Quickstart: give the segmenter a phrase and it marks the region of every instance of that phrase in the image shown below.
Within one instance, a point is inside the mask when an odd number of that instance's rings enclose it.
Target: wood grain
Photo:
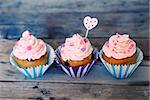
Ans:
[[[67,82],[69,83],[54,83],[46,82],[48,83],[36,82],[0,82],[0,99],[4,100],[7,99],[13,100],[16,99],[23,100],[21,99],[30,100],[148,100],[149,96],[149,88],[146,86],[130,86],[112,85],[103,85],[85,84],[74,84]]]
[[[136,11],[140,8],[145,11],[146,10],[147,12],[147,9],[143,9],[148,7],[148,0],[142,0],[144,1],[136,0],[121,0],[123,1],[117,0],[112,0],[112,2],[111,2],[108,0],[103,0],[99,1],[95,0],[87,0],[86,2],[81,0],[72,1],[64,0],[59,1],[53,0],[44,0],[40,1],[32,0],[28,0],[22,1],[18,0],[14,0],[14,2],[11,2],[11,0],[5,0],[5,2],[1,0],[1,11],[5,11],[24,12],[43,12],[68,12],[84,12],[88,11],[92,12],[97,11],[104,12],[108,12],[125,11]]]
[[[99,24],[94,30],[90,31],[89,37],[109,37],[116,32],[125,33],[129,33],[132,37],[139,38],[148,38],[149,29],[148,24],[149,17],[148,12],[149,14],[148,7],[149,9],[148,0],[121,0],[123,1],[116,0],[112,0],[111,2],[108,0],[103,0],[99,1],[95,0],[91,1],[92,0],[88,0],[85,2],[80,0],[74,1],[60,0],[62,1],[48,0],[37,1],[33,0],[24,0],[26,1],[15,0],[12,2],[9,0],[3,1],[1,0],[0,5],[0,38],[8,38],[10,39],[15,38],[19,38],[22,32],[27,29],[31,30],[36,36],[43,38],[62,38],[66,37],[71,36],[75,33],[85,34],[85,29],[83,26],[82,22],[83,18],[87,15],[90,15],[98,18],[100,23]]]
[[[149,45],[149,0],[91,0],[85,0],[87,1],[79,0],[14,0],[0,0],[0,38],[5,38],[0,40],[0,100],[149,100],[150,92],[149,83],[150,85],[149,77],[150,63],[149,58],[150,54]],[[7,40],[10,39],[19,39],[23,31],[30,30],[37,38],[42,38],[55,49],[64,42],[64,39],[73,35],[73,34],[78,32],[79,34],[84,35],[85,31],[82,22],[83,18],[87,15],[90,15],[99,19],[99,25],[89,33],[89,37],[92,44],[100,50],[105,41],[113,34],[116,32],[123,33],[129,33],[132,38],[136,41],[138,47],[140,47],[144,54],[144,59],[142,63],[136,71],[130,78],[123,80],[118,80],[111,77],[102,64],[99,59],[86,77],[80,78],[70,78],[61,70],[59,66],[55,63],[49,68],[43,77],[35,79],[29,79],[24,76],[15,68],[9,63],[9,55],[11,52],[16,40]]]

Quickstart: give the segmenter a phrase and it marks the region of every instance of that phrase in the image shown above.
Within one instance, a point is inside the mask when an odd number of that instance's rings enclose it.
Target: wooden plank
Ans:
[[[36,82],[0,82],[0,99],[3,100],[8,99],[12,100],[16,99],[23,100],[21,99],[30,100],[72,100],[114,100],[148,100],[149,98],[149,90],[148,86],[131,86],[113,85],[105,85],[87,84],[74,84],[67,82],[69,83],[54,83],[46,82],[48,83]]]
[[[130,37],[134,37],[139,38],[137,37],[147,38],[149,37],[148,33],[148,13],[140,12],[142,13],[103,13],[95,12],[97,13],[92,12],[80,13],[81,12],[77,13],[71,12],[73,13],[51,13],[53,14],[47,13],[43,13],[39,15],[38,13],[34,14],[20,14],[16,13],[4,14],[0,15],[0,19],[1,23],[0,28],[0,37],[3,38],[10,38],[10,39],[14,38],[18,38],[22,32],[28,29],[32,31],[33,33],[39,37],[44,38],[63,38],[68,36],[72,36],[75,33],[85,34],[85,29],[82,23],[83,18],[87,15],[91,15],[98,18],[100,23],[99,23],[97,27],[91,31],[90,32],[89,37],[108,37],[113,34],[117,32],[124,33],[128,33],[132,36]],[[66,21],[67,18],[67,23]]]
[[[108,12],[125,11],[133,11],[142,10],[146,7],[148,7],[148,0],[121,0],[123,1],[117,0],[112,0],[111,2],[108,0],[103,0],[99,1],[95,0],[86,0],[86,2],[81,0],[72,1],[64,0],[59,1],[53,0],[44,0],[40,1],[32,0],[24,0],[26,1],[15,0],[12,2],[9,0],[4,0],[6,1],[1,1],[0,5],[1,11],[1,12],[4,11],[9,12],[7,11],[14,12],[39,12],[37,13],[44,12],[77,12],[77,11],[81,12],[89,11],[94,12],[92,11]],[[18,9],[20,10],[17,10]]]
[[[63,25],[65,22],[68,26],[69,23],[69,25],[76,22],[80,25],[82,24],[82,20],[83,20],[84,16],[89,15],[94,16],[92,17],[97,17],[102,25],[107,26],[112,26],[112,24],[115,25],[117,21],[117,26],[122,25],[120,24],[129,25],[132,23],[135,23],[137,26],[142,23],[148,20],[148,11],[144,12],[145,11],[135,12],[101,12],[97,11],[95,12],[91,12],[87,11],[89,12],[70,12],[56,13],[58,12],[53,13],[47,12],[48,13],[43,12],[39,14],[40,13],[26,13],[10,12],[2,13],[0,16],[1,19],[0,20],[1,21],[0,25],[15,25],[13,24],[19,25],[17,24],[22,25],[28,24],[31,25],[40,25],[47,24],[48,21],[58,24],[58,23]],[[67,24],[66,21],[66,17],[67,19]],[[81,24],[79,24],[80,22]]]
[[[23,76],[21,76],[19,72],[9,64],[9,55],[16,40],[0,40],[0,79],[0,100],[29,99],[46,100],[50,99],[61,100],[84,100],[91,99],[98,100],[109,99],[114,100],[118,99],[135,100],[149,100],[149,64],[149,52],[148,47],[149,43],[148,10],[149,6],[148,4],[148,0],[139,1],[141,0],[121,0],[123,1],[115,0],[110,1],[108,0],[103,0],[99,1],[95,0],[91,1],[91,0],[84,1],[78,0],[74,1],[60,0],[62,1],[52,0],[44,0],[40,1],[32,0],[26,0],[22,1],[18,0],[11,1],[11,0],[0,1],[0,2],[0,38],[19,38],[24,30],[29,29],[38,37],[45,38],[62,38],[71,36],[75,33],[78,32],[84,35],[85,30],[81,22],[85,15],[92,15],[100,19],[100,23],[98,27],[92,31],[89,36],[92,43],[99,49],[101,48],[103,44],[108,38],[101,38],[104,37],[108,37],[116,32],[124,33],[130,33],[132,37],[136,40],[138,45],[143,51],[145,56],[144,61],[136,71],[130,79],[124,80],[116,80],[112,78],[104,68],[101,62],[98,61],[88,75],[82,78],[75,79],[67,77],[61,69],[55,64],[47,71],[43,78],[33,79],[35,80],[28,79]],[[48,39],[44,41],[46,41],[50,44],[55,48],[63,43],[64,39]]]
[[[111,2],[108,0],[103,0],[99,1],[95,0],[91,1],[92,0],[83,1],[79,0],[75,1],[70,1],[64,0],[60,1],[50,0],[51,1],[46,0],[38,1],[38,2],[34,0],[27,0],[23,1],[15,0],[12,2],[9,0],[5,0],[7,1],[1,1],[0,4],[0,38],[18,38],[23,31],[27,29],[29,29],[33,31],[33,33],[37,34],[37,36],[44,38],[44,37],[49,38],[63,38],[67,36],[70,36],[77,32],[84,34],[85,30],[82,24],[82,21],[85,15],[92,15],[93,17],[97,17],[100,21],[100,23],[97,28],[96,28],[90,32],[92,33],[88,36],[91,37],[108,37],[116,32],[125,33],[130,33],[132,37],[137,37],[148,38],[149,29],[148,26],[149,14],[148,16],[149,11],[148,10],[149,6],[148,4],[148,0],[124,0],[120,1],[116,0],[112,0]],[[66,21],[67,18],[67,23]]]

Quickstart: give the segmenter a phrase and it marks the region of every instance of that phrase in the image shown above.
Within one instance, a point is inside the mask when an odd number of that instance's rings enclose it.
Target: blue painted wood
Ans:
[[[43,12],[85,12],[89,11],[91,12],[95,11],[106,12],[120,12],[124,11],[128,12],[132,11],[137,12],[141,11],[139,9],[143,8],[147,8],[149,0],[120,0],[112,0],[110,3],[110,0],[90,0],[86,0],[86,2],[81,0],[70,1],[66,0],[57,1],[55,0],[44,0],[40,1],[34,0],[25,0],[19,1],[21,0],[15,0],[12,2],[8,0],[4,1],[2,0],[0,1],[1,7],[0,5],[1,10],[6,11],[13,11],[17,10],[17,12],[23,12],[21,11],[28,12],[38,12],[36,13]]]
[[[0,0],[0,38],[9,38],[7,39],[19,38],[21,34],[24,30],[28,29],[32,30],[34,34],[38,37],[45,38],[62,38],[71,36],[75,33],[77,32],[83,34],[85,33],[85,29],[83,26],[82,21],[85,15],[90,15],[98,18],[100,23],[99,24],[94,30],[90,31],[89,37],[108,37],[116,32],[125,33],[130,33],[131,37],[140,38],[148,38],[149,29],[148,27],[149,22],[148,24],[149,16],[148,18],[149,9],[148,0],[121,0],[123,1],[116,0],[112,0],[111,2],[108,0],[99,0],[101,1],[96,0],[90,1],[92,0],[87,0],[86,2],[81,0],[71,1],[63,0],[59,1],[53,0],[44,0],[40,1],[30,0],[26,0],[22,1],[18,0],[14,0],[13,2],[8,0],[6,1]]]

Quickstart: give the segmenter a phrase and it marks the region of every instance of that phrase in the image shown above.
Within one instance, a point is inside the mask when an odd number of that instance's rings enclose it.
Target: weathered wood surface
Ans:
[[[149,45],[149,0],[93,0],[88,0],[84,1],[80,0],[70,0],[72,1],[64,0],[24,0],[0,0],[0,38],[6,38],[4,39],[0,39],[0,100],[42,100],[148,100],[150,95],[149,80],[149,76],[150,65],[149,58],[150,54]],[[73,36],[72,35],[77,32],[84,36],[85,29],[82,23],[83,18],[87,15],[90,15],[98,18],[100,23],[94,30],[90,31],[89,37],[92,44],[100,50],[105,41],[113,34],[116,32],[125,33],[129,33],[133,39],[137,42],[137,44],[142,50],[144,54],[144,60],[137,70],[130,78],[123,80],[119,80],[112,78],[106,70],[101,62],[97,61],[94,66],[91,70],[88,75],[82,78],[69,78],[60,68],[55,62],[42,78],[33,79],[29,79],[25,77],[15,68],[9,63],[9,55],[11,52],[16,40],[5,40],[10,39],[19,38],[22,32],[28,29],[33,32],[36,37],[45,38],[52,38],[50,39],[44,39],[48,44],[52,45],[55,49],[64,42],[65,37]]]
[[[149,22],[149,0],[110,0],[99,0],[85,0],[87,1],[79,0],[72,1],[64,0],[59,1],[57,0],[44,0],[40,1],[34,0],[13,0],[13,2],[10,0],[0,0],[0,38],[8,38],[10,39],[15,38],[19,38],[22,32],[27,29],[31,30],[37,37],[48,38],[62,38],[70,36],[77,32],[83,34],[85,33],[85,29],[83,26],[82,21],[85,15],[90,15],[98,18],[100,23],[99,24],[94,30],[90,31],[89,37],[108,37],[116,32],[125,33],[129,33],[132,37],[139,38],[148,38],[149,36]]]
[[[143,62],[136,71],[130,78],[123,80],[119,80],[112,78],[106,70],[103,65],[100,61],[97,61],[91,70],[88,75],[82,78],[71,78],[66,75],[55,62],[48,70],[43,77],[35,79],[29,79],[25,77],[15,68],[9,63],[9,55],[11,52],[16,40],[9,40],[1,39],[0,42],[0,96],[0,100],[16,100],[14,99],[23,100],[28,100],[26,99],[33,100],[123,100],[148,100],[150,95],[149,90],[150,92],[149,83],[149,72],[150,66],[149,59],[145,59]],[[45,39],[46,42],[54,46],[54,48],[63,43],[64,39]],[[91,39],[91,41],[96,47],[101,48],[101,46],[105,40],[106,39],[101,39],[100,41],[96,41],[96,39]],[[139,39],[135,41],[139,43],[145,44],[145,46],[147,46],[146,42],[144,42]],[[144,49],[143,45],[140,46]]]
[[[65,83],[53,83],[49,82],[45,83],[39,82],[0,82],[0,94],[1,100],[12,100],[16,99],[20,100],[24,99],[25,100],[149,100],[149,90],[148,86],[131,86],[113,85],[109,85],[91,84],[81,84]]]

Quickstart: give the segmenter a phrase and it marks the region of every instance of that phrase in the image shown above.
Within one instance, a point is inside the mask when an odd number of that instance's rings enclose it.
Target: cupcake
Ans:
[[[14,47],[10,57],[10,61],[12,64],[12,65],[16,66],[18,70],[22,72],[25,76],[27,76],[31,78],[35,78],[39,76],[42,76],[46,70],[47,70],[54,60],[54,52],[53,48],[45,43],[40,39],[35,38],[29,31],[25,31],[24,33],[23,31],[22,37],[16,43]]]
[[[100,52],[100,57],[107,70],[116,78],[126,78],[130,76],[135,70],[142,61],[143,57],[143,54],[141,50],[137,47],[135,42],[131,39],[130,39],[129,35],[125,34],[123,35],[119,35],[121,34],[116,33],[116,35],[111,36],[108,41],[106,41],[102,48],[102,50]]]
[[[56,52],[56,61],[69,76],[74,77],[81,77],[85,75],[90,69],[96,60],[97,58],[97,49],[93,47],[92,46],[88,39],[79,35],[80,34],[75,34],[71,37],[66,39],[64,44],[63,44],[59,47],[58,48],[55,52]]]

